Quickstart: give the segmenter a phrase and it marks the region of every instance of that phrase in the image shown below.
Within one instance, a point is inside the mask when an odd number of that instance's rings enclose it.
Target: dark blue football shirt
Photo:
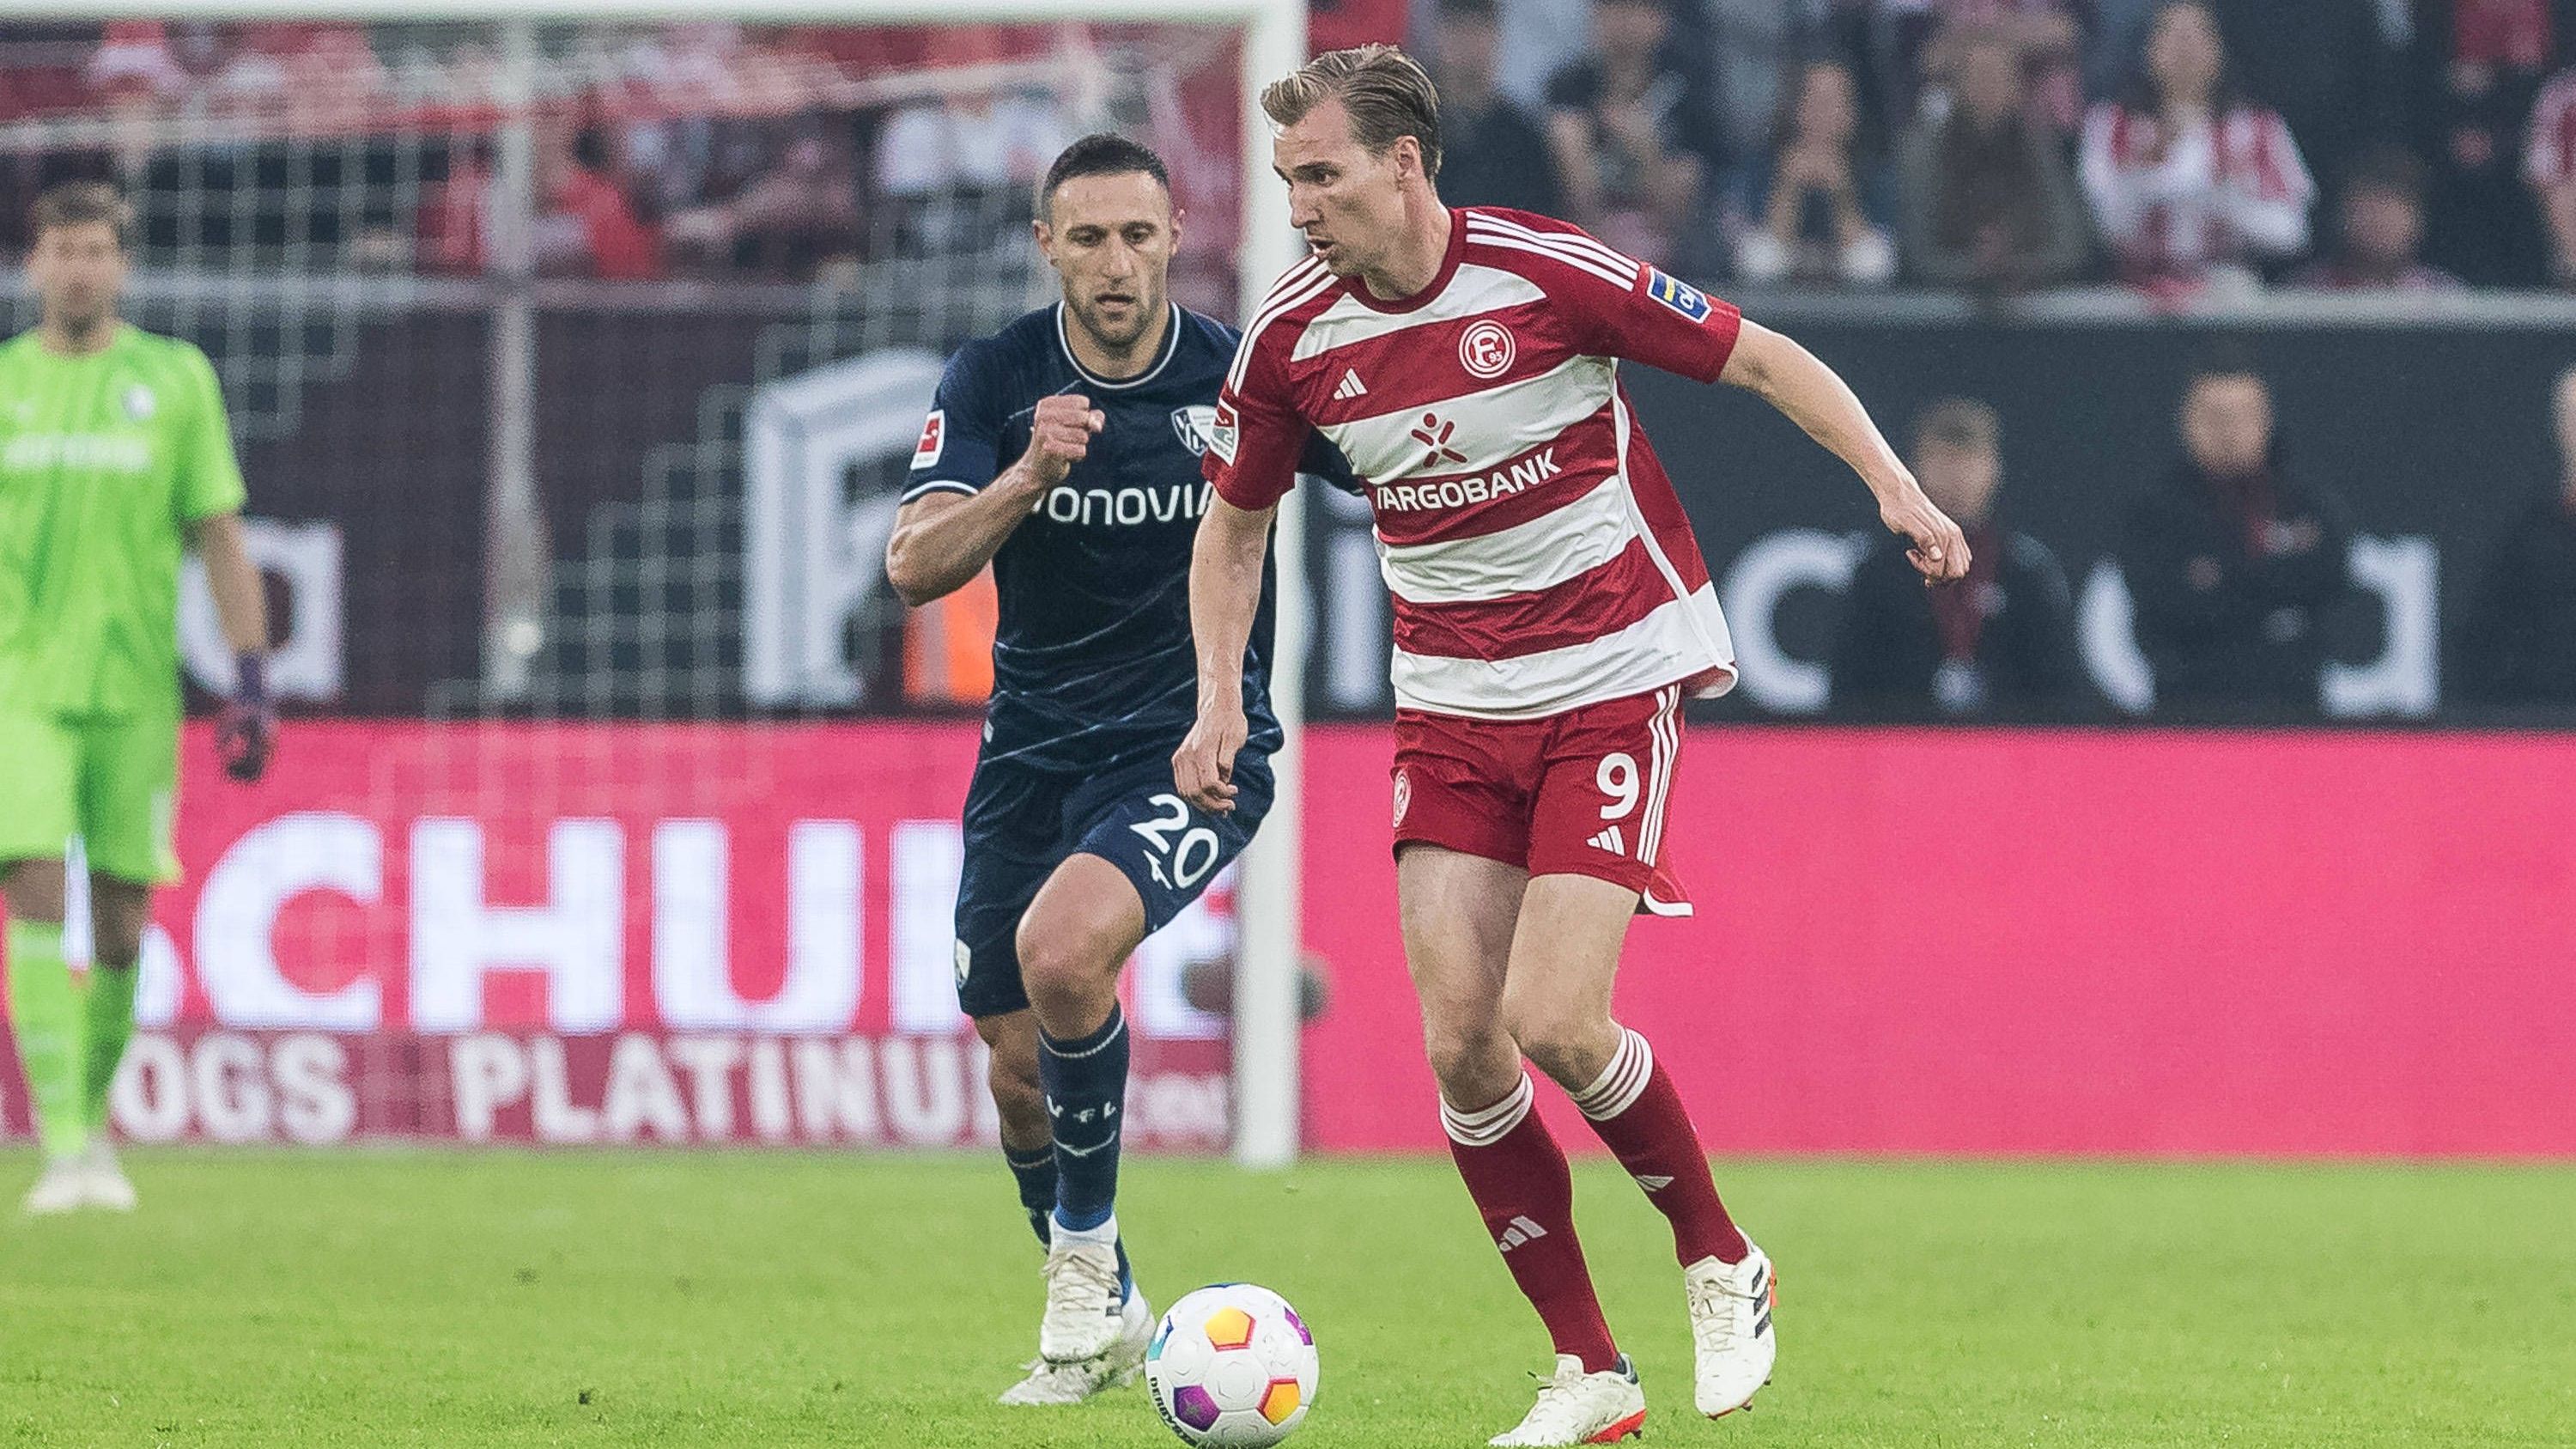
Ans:
[[[1171,753],[1195,721],[1197,684],[1186,587],[1195,531],[1211,495],[1201,470],[1218,392],[1236,349],[1236,330],[1174,304],[1162,348],[1144,372],[1123,381],[1089,375],[1072,356],[1060,304],[1035,311],[960,350],[947,366],[912,462],[904,502],[938,491],[974,494],[1025,453],[1037,401],[1054,394],[1080,394],[1107,418],[1087,453],[993,557],[999,615],[982,759],[1062,771],[1100,771]],[[1282,739],[1267,690],[1273,635],[1276,573],[1266,568],[1245,673],[1250,750],[1273,751]],[[1307,468],[1348,487],[1348,470],[1327,444],[1307,458]]]

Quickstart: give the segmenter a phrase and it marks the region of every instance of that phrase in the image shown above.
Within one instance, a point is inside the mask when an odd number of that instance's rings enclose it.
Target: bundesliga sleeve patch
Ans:
[[[1214,410],[1208,430],[1208,446],[1220,460],[1229,466],[1235,463],[1239,444],[1239,421],[1235,409],[1229,404],[1220,402]]]
[[[1711,302],[1706,294],[1658,269],[1649,269],[1647,293],[1655,301],[1696,323],[1705,321],[1711,313]]]
[[[911,462],[911,468],[918,469],[938,463],[944,449],[945,421],[944,409],[934,409],[928,414]]]

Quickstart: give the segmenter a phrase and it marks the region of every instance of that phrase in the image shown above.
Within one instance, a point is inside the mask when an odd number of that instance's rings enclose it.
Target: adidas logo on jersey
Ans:
[[[1592,837],[1587,843],[1614,854],[1625,854],[1624,838],[1618,826],[1613,825]]]
[[[1523,1215],[1514,1217],[1507,1226],[1505,1233],[1497,1242],[1499,1250],[1506,1254],[1529,1241],[1547,1236],[1546,1230],[1529,1217]]]
[[[1368,390],[1354,369],[1347,369],[1333,393],[1334,400],[1343,401],[1365,395]]]

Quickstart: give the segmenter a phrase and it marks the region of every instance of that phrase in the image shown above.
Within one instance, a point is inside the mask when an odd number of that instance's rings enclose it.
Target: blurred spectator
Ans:
[[[2251,283],[2243,265],[2258,258],[2287,258],[2305,249],[2314,185],[2289,130],[2276,113],[2243,99],[2231,81],[2212,12],[2202,0],[2164,0],[2150,22],[2141,70],[2124,98],[2096,106],[2089,115],[2082,146],[2082,180],[2095,217],[2129,281],[2157,287],[2225,280]]]
[[[1709,176],[1722,164],[1716,115],[1699,68],[1689,65],[1672,41],[1672,11],[1681,0],[1595,0],[1591,53],[1558,71],[1548,86],[1550,146],[1573,220],[1612,246],[1656,265],[1675,267],[1695,264],[1681,252],[1702,235],[1703,200]]]
[[[2026,74],[2043,120],[2061,130],[2071,129],[2079,117],[2083,94],[2080,73],[2082,28],[2071,0],[1830,0],[1815,37],[1822,54],[1843,61],[1858,79],[1865,132],[1877,141],[1900,133],[1927,114],[1937,114],[1946,104],[1939,95],[1949,73],[1948,40],[1965,27],[1989,30],[2013,49]]]
[[[1543,111],[1549,103],[1549,85],[1571,57],[1581,57],[1591,49],[1594,39],[1594,0],[1512,0],[1498,7],[1499,48],[1497,78],[1505,93],[1533,111]]]
[[[1547,135],[1537,120],[1496,87],[1497,6],[1494,0],[1438,0],[1432,33],[1431,70],[1439,91],[1442,144],[1439,194],[1453,205],[1492,205],[1559,217],[1565,205]]]
[[[2002,474],[1996,414],[1982,402],[1954,398],[1932,405],[1916,423],[1913,468],[1925,491],[1967,534],[1972,557],[1970,576],[1953,586],[1927,589],[1906,555],[1911,543],[1895,536],[1881,538],[1853,572],[1830,661],[1831,699],[1837,710],[1868,718],[2029,718],[2063,714],[2079,705],[2084,690],[2071,595],[2063,569],[2044,544],[1998,524],[1993,503]]]
[[[2534,192],[2547,243],[2549,279],[2561,286],[2576,286],[2576,69],[2554,77],[2542,88],[2533,114],[2524,157],[2524,176]]]
[[[1894,276],[1897,258],[1888,230],[1891,213],[1884,170],[1864,157],[1860,142],[1860,117],[1852,73],[1838,61],[1813,61],[1802,67],[1772,158],[1750,178],[1735,260],[1743,280],[1759,284],[1789,279],[1864,285],[1884,284]]]
[[[969,83],[935,101],[902,109],[887,119],[877,138],[873,169],[876,189],[897,204],[899,245],[914,254],[980,250],[1026,234],[1035,182],[1072,137],[1053,95],[1031,92],[1002,94]],[[995,26],[936,27],[928,44],[933,68],[971,70],[1001,62],[1003,38]]]
[[[2342,501],[2323,486],[2298,482],[2282,472],[2268,385],[2247,360],[2224,356],[2202,364],[2188,383],[2179,419],[2186,456],[2168,483],[2134,502],[2118,554],[2133,601],[2137,641],[2153,667],[2159,710],[2203,716],[2248,711],[2312,713],[2319,708],[2328,611],[2348,594],[2346,559],[2351,531]]]
[[[2453,677],[2463,698],[2491,704],[2576,706],[2576,368],[2557,378],[2552,397],[2561,476],[2524,509],[2501,537],[2453,640]]]
[[[2413,49],[2415,145],[2432,166],[2428,200],[2428,253],[2432,260],[2479,285],[2540,285],[2548,274],[2549,249],[2518,168],[2536,183],[2546,174],[2566,174],[2565,151],[2551,149],[2569,108],[2564,101],[2535,103],[2554,57],[2576,36],[2576,4],[2568,0],[2415,0]],[[2531,149],[2523,144],[2526,126],[2531,128]]]
[[[1722,150],[1738,163],[1768,151],[1781,109],[1781,92],[1811,18],[1806,12],[1816,0],[1706,0],[1712,30],[1712,68]]]
[[[662,276],[659,239],[640,219],[628,198],[608,175],[604,138],[595,128],[573,134],[559,124],[538,127],[536,165],[537,193],[542,199],[531,228],[532,257],[538,274],[614,280],[649,280]]]
[[[837,259],[853,257],[857,253],[859,214],[855,165],[827,117],[809,115],[797,124],[773,167],[754,178],[727,202],[674,215],[666,226],[666,237],[674,248],[690,250],[733,267],[773,277],[807,281]]]
[[[2293,286],[2327,290],[2455,291],[2465,286],[2458,277],[2422,263],[2418,254],[2425,228],[2423,209],[2424,166],[2412,153],[2392,148],[2367,156],[2345,183],[2339,203],[2338,247],[2334,257],[2311,265],[2292,277]]]
[[[2375,0],[2212,0],[2230,63],[2248,90],[2281,115],[2315,176],[2340,179],[2366,150],[2403,135],[2404,57],[2400,46],[2407,28],[2402,5]]]
[[[1950,42],[1951,102],[1945,116],[1920,122],[1900,152],[1907,262],[1914,275],[1933,285],[2014,291],[2070,279],[2088,258],[2088,222],[2058,143],[2033,120],[2024,104],[2022,57],[2001,33],[1982,29]]]
[[[495,175],[492,143],[479,137],[450,151],[444,178],[425,183],[415,222],[418,265],[430,272],[458,275],[479,275],[486,267],[490,244],[488,206]]]

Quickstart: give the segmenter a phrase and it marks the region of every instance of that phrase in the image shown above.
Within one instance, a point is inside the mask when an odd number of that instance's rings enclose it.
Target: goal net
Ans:
[[[256,792],[214,780],[195,738],[180,835],[190,878],[165,898],[117,1113],[135,1137],[328,1140],[365,1133],[584,1142],[968,1143],[991,1136],[975,1039],[955,1010],[949,916],[992,619],[986,590],[907,613],[885,588],[878,558],[932,386],[949,351],[1055,295],[1029,235],[1033,181],[1075,135],[1114,128],[1161,151],[1190,222],[1175,298],[1227,318],[1272,271],[1248,225],[1246,61],[1281,34],[1279,16],[1217,7],[1114,22],[970,5],[939,21],[821,25],[623,20],[114,20],[0,27],[0,249],[23,252],[28,202],[58,180],[115,179],[137,208],[128,316],[205,348],[225,385],[279,638],[273,676],[294,716],[278,772]],[[1222,975],[1237,953],[1233,901],[1292,899],[1280,886],[1225,890],[1146,946],[1128,986],[1141,1049],[1132,1141],[1224,1147],[1239,1120],[1227,1034]],[[1253,1076],[1266,1161],[1292,1147],[1294,1028]],[[191,582],[181,624],[194,699],[222,685],[226,657],[201,588]],[[34,297],[12,277],[12,330],[33,324]]]

